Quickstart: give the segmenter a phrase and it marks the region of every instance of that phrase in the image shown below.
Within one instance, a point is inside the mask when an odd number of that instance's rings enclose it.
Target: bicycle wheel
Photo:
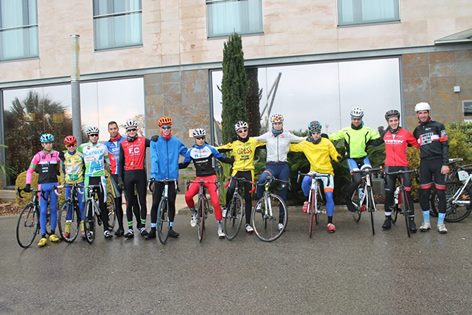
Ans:
[[[228,240],[231,240],[235,238],[239,232],[242,222],[244,214],[243,207],[243,202],[242,198],[239,194],[235,194],[232,199],[226,212],[226,215],[224,219],[224,227],[225,235]]]
[[[405,223],[408,237],[412,236],[410,234],[409,220],[411,207],[410,206],[406,195],[406,191],[402,191],[402,200],[403,198],[402,207],[402,211],[405,219]]]
[[[391,216],[392,220],[392,223],[395,224],[397,220],[398,216],[398,214],[402,211],[401,208],[399,208],[398,204],[395,204],[393,208]]]
[[[270,242],[279,238],[284,231],[287,224],[287,209],[284,201],[276,194],[269,193],[258,200],[256,207],[252,212],[252,225],[256,234],[260,240]],[[282,223],[282,229],[278,228],[279,223]]]
[[[113,194],[110,192],[108,192],[107,195],[107,202],[106,200],[108,214],[109,230],[113,230],[115,226],[116,218],[115,204]]]
[[[16,230],[17,241],[20,247],[24,248],[28,248],[33,242],[37,234],[39,234],[39,214],[33,203],[30,203],[22,210],[18,219]]]
[[[308,231],[310,239],[312,237],[313,229],[313,222],[317,220],[317,216],[316,212],[317,210],[317,206],[315,207],[316,202],[316,198],[315,193],[312,189],[311,193],[311,197],[312,196],[309,201],[309,227]],[[315,196],[314,198],[315,200],[313,200],[313,196]]]
[[[431,190],[430,203],[431,207],[430,212],[430,216],[435,217],[439,216],[438,215],[438,201],[437,192],[435,188],[433,187]],[[448,184],[446,184],[446,200],[449,199],[448,196]]]
[[[95,230],[96,226],[95,225],[95,220],[94,207],[93,200],[89,199],[86,203],[85,215],[84,226],[85,236],[85,240],[90,244],[92,244],[95,238],[96,231]]]
[[[446,213],[445,222],[459,222],[469,216],[472,210],[472,205],[460,204],[453,205],[452,202],[454,195],[462,186],[462,184],[458,182],[451,183],[446,183]],[[472,188],[470,185],[458,196],[457,201],[461,202],[467,201],[471,202]],[[430,199],[434,200],[431,203],[432,211],[438,212],[439,199],[437,195],[436,191],[434,191],[434,196]]]
[[[205,221],[207,213],[207,209],[206,207],[207,205],[204,198],[199,198],[197,212],[197,227],[198,225],[197,234],[199,242],[202,242],[204,236],[205,226]]]
[[[161,244],[165,245],[168,239],[169,226],[168,211],[168,201],[166,198],[162,198],[159,204],[157,214],[157,230],[158,238],[161,243]]]
[[[57,217],[58,219],[58,226],[61,237],[65,242],[70,243],[74,242],[78,235],[79,231],[79,226],[80,220],[79,216],[78,209],[73,206],[72,202],[66,201],[62,207],[58,211]]]
[[[372,231],[372,235],[375,235],[374,219],[373,215],[375,210],[375,205],[373,196],[372,187],[369,187],[368,185],[367,189],[368,207],[368,211],[370,212],[371,224]]]
[[[357,211],[355,211],[351,213],[355,222],[357,223],[360,221],[362,213],[361,213],[360,209],[360,205],[359,190],[357,189],[355,189],[352,195],[351,200],[356,210]]]

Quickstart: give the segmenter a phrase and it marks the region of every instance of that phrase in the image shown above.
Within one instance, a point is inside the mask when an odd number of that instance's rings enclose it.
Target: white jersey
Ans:
[[[255,137],[255,139],[266,143],[267,155],[267,162],[287,162],[287,155],[289,151],[290,143],[297,143],[305,139],[305,137],[299,137],[287,131],[283,131],[281,134],[276,137],[273,134],[271,130],[262,135]]]

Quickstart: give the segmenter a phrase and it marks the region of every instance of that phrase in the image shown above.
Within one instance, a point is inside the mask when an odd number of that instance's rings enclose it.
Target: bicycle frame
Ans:
[[[459,195],[460,197],[466,188],[467,188],[468,184],[472,182],[472,173],[469,173],[468,177],[467,178],[463,183],[460,189],[456,191],[452,197],[450,202],[454,205],[466,205],[470,206],[471,204],[471,200],[466,201],[464,200],[459,200]]]

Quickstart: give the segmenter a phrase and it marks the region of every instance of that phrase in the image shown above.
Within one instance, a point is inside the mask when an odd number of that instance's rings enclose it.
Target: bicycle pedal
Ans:
[[[363,206],[359,207],[359,212],[365,212],[366,210],[366,206],[365,205],[361,205]]]

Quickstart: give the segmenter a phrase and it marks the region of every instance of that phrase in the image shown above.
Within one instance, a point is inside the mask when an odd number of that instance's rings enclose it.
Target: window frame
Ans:
[[[470,100],[463,100],[462,103],[463,114],[466,119],[468,119],[472,118],[472,99]],[[466,111],[466,105],[467,105],[471,107],[470,111]]]
[[[366,25],[377,24],[396,23],[401,21],[400,16],[400,0],[393,0],[395,7],[395,17],[386,19],[364,20],[362,18],[362,0],[351,0],[359,3],[353,5],[353,10],[354,22],[342,22],[342,11],[343,13],[342,2],[344,0],[337,0],[337,27],[361,26]],[[356,14],[358,19],[360,15],[360,20],[356,20]]]

